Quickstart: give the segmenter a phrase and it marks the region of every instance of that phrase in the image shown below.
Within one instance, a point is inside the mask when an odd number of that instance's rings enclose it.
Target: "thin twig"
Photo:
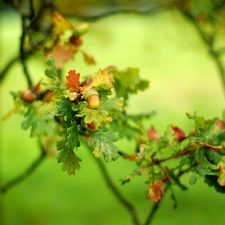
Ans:
[[[30,74],[29,75],[27,67],[26,63],[26,59],[24,45],[26,35],[27,31],[26,33],[27,28],[26,26],[26,22],[27,16],[26,18],[23,14],[22,17],[22,32],[20,44],[20,58],[24,73],[25,76],[29,87],[33,86],[33,82],[32,82]]]
[[[37,168],[42,162],[45,158],[46,154],[46,151],[43,145],[40,142],[41,153],[39,157],[30,165],[30,167],[21,174],[15,178],[11,180],[1,187],[0,188],[0,192],[5,193],[11,188],[18,184],[24,180],[37,169]]]
[[[0,82],[3,80],[8,71],[20,58],[20,56],[15,56],[17,57],[12,58],[7,64],[4,69],[0,72]]]
[[[30,17],[29,15],[30,20],[34,19],[35,15],[34,5],[33,4],[33,0],[29,0],[30,8]]]
[[[103,163],[100,159],[97,159],[96,161],[104,178],[104,180],[109,188],[112,192],[114,195],[129,213],[133,221],[133,224],[135,225],[139,225],[141,224],[138,218],[138,216],[136,210],[132,204],[124,197],[115,185],[112,180]]]
[[[214,48],[215,32],[213,32],[212,36],[209,38],[208,39],[205,33],[198,22],[197,23],[196,19],[189,14],[185,12],[183,12],[183,15],[193,24],[197,31],[199,35],[203,41],[207,46],[209,50],[209,54],[211,55],[213,59],[216,64],[220,74],[221,79],[223,84],[224,92],[225,94],[225,69],[220,58],[221,54],[218,54],[218,50],[217,52]]]

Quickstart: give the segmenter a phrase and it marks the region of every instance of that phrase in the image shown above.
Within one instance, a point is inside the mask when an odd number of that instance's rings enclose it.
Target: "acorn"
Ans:
[[[93,109],[94,109],[94,110],[99,108],[100,106],[100,99],[97,91],[93,89],[91,89],[89,90],[84,93],[84,97],[88,104],[87,105],[88,108]]]
[[[93,122],[91,123],[87,123],[86,125],[88,130],[93,131],[97,131],[98,130],[98,126],[96,126]]]
[[[36,94],[31,91],[30,89],[27,89],[21,92],[20,93],[21,99],[26,102],[29,103],[31,103],[36,100]]]

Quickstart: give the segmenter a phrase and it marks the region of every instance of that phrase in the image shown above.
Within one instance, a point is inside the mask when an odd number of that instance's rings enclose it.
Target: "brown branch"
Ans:
[[[169,160],[172,159],[185,155],[186,155],[197,150],[198,149],[186,149],[188,150],[178,152],[168,157],[160,159],[158,159],[152,160],[154,161],[150,163],[146,166],[149,167],[153,167],[151,166],[157,165],[161,163]]]
[[[41,153],[39,157],[32,163],[28,169],[23,172],[23,173],[11,180],[1,187],[0,188],[0,192],[5,193],[11,188],[18,184],[24,180],[37,169],[37,168],[42,162],[45,158],[46,154],[46,151],[43,145],[40,142]]]
[[[25,39],[27,32],[26,22],[27,18],[26,16],[22,15],[22,32],[20,44],[20,58],[22,66],[24,73],[25,76],[27,81],[28,87],[34,86],[33,85],[33,81],[32,83],[31,77],[28,71],[26,63],[26,56],[24,47],[25,43],[24,44],[25,40]]]
[[[223,84],[224,91],[225,93],[225,69],[220,58],[220,57],[223,52],[223,49],[218,51],[217,52],[214,48],[215,32],[215,27],[211,36],[209,37],[208,37],[195,18],[188,13],[186,12],[182,12],[184,16],[188,19],[189,22],[191,22],[197,31],[202,40],[206,45],[207,46],[209,51],[208,51],[214,61],[215,62],[220,74],[221,79]],[[215,24],[214,26],[216,26]],[[220,54],[218,54],[219,52]]]
[[[4,69],[0,72],[0,83],[2,81],[10,68],[19,60],[20,60],[20,56],[15,56],[17,57],[12,58],[7,64]]]
[[[103,163],[100,159],[96,159],[96,161],[102,174],[104,178],[104,180],[111,191],[118,200],[129,213],[133,221],[133,224],[135,225],[139,225],[141,224],[138,218],[138,216],[136,210],[132,204],[123,196],[119,190],[115,185],[112,180]]]

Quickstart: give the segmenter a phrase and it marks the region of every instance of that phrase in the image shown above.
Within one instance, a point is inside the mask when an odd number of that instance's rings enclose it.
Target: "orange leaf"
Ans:
[[[54,12],[51,19],[52,19],[53,28],[52,32],[57,35],[61,35],[67,30],[74,30],[74,26],[60,14],[56,12]]]
[[[163,186],[163,182],[161,180],[157,180],[154,182],[155,183],[150,185],[148,190],[149,192],[147,197],[153,202],[158,202],[160,200],[164,193],[164,190],[162,186]]]
[[[55,58],[56,62],[56,67],[58,68],[62,68],[63,64],[70,60],[73,60],[74,59],[74,55],[72,50],[69,48],[59,43],[57,43],[51,51],[46,53],[47,57],[48,55],[52,55]]]
[[[71,88],[70,92],[79,92],[79,87],[80,83],[79,81],[80,77],[80,73],[76,73],[76,71],[75,70],[71,70],[67,73],[70,75],[66,76],[68,83],[65,85]]]

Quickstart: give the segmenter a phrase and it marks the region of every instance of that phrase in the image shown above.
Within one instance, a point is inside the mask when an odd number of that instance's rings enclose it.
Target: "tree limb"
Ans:
[[[104,178],[104,180],[111,191],[118,200],[129,213],[133,221],[133,224],[135,225],[139,225],[141,224],[138,217],[136,210],[132,204],[124,197],[115,185],[112,180],[103,163],[100,159],[96,159],[96,161],[102,174]]]
[[[33,173],[42,162],[45,158],[46,154],[46,151],[43,145],[40,142],[41,153],[40,155],[23,173],[11,180],[1,187],[0,188],[0,192],[5,193],[11,188],[18,184],[28,177],[29,175]]]

